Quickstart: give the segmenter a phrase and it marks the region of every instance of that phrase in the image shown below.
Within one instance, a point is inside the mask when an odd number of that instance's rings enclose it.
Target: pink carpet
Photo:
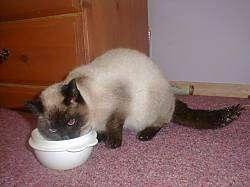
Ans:
[[[88,161],[78,168],[66,171],[57,171],[45,168],[36,160],[27,143],[34,121],[19,113],[2,108],[0,111],[0,165],[1,169],[0,174],[0,182],[1,186],[55,186],[59,185],[72,186],[250,186],[250,109],[248,108],[239,119],[223,129],[213,130],[204,130],[200,131],[179,126],[175,124],[171,124],[160,131],[158,135],[150,142],[141,142],[137,140],[132,132],[124,131],[124,138],[122,147],[114,150],[106,149],[103,143],[95,146],[91,156]],[[212,109],[239,103],[246,105],[250,105],[250,99],[241,99],[210,97],[196,97],[184,97],[183,99],[191,106],[195,108],[205,108]]]

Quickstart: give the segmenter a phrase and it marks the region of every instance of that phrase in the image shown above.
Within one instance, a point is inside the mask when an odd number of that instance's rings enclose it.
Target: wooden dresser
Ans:
[[[0,0],[0,107],[18,108],[22,107],[25,101],[35,97],[47,86],[64,78],[71,69],[82,64],[89,63],[92,59],[109,49],[119,47],[127,47],[137,49],[148,54],[148,41],[147,0],[55,0],[51,1],[47,0]]]

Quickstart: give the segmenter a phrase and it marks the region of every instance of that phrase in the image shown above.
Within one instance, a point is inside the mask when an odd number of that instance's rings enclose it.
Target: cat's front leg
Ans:
[[[115,112],[109,118],[106,125],[105,140],[104,140],[107,147],[113,149],[121,146],[122,142],[122,135],[123,125],[125,120],[123,115],[121,113]]]

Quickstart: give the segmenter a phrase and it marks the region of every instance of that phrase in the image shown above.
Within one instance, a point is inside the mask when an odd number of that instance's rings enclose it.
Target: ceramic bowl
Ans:
[[[80,165],[84,163],[89,157],[92,151],[94,145],[98,143],[97,137],[97,133],[93,130],[89,130],[83,135],[77,138],[67,140],[55,141],[46,140],[39,132],[37,128],[32,131],[31,136],[29,140],[29,145],[32,147],[37,158],[43,165],[49,168],[59,170],[66,170],[71,169]]]

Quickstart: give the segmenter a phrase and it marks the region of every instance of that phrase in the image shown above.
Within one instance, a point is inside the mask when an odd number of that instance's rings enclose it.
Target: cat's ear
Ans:
[[[80,103],[78,104],[83,104],[85,103],[83,98],[80,93],[79,89],[77,87],[76,83],[76,79],[72,79],[69,83],[62,86],[61,91],[61,92],[64,97],[63,103],[68,106],[70,105],[74,105]]]
[[[40,98],[34,100],[28,101],[24,104],[24,107],[32,112],[33,114],[38,116],[44,112],[44,107]]]

